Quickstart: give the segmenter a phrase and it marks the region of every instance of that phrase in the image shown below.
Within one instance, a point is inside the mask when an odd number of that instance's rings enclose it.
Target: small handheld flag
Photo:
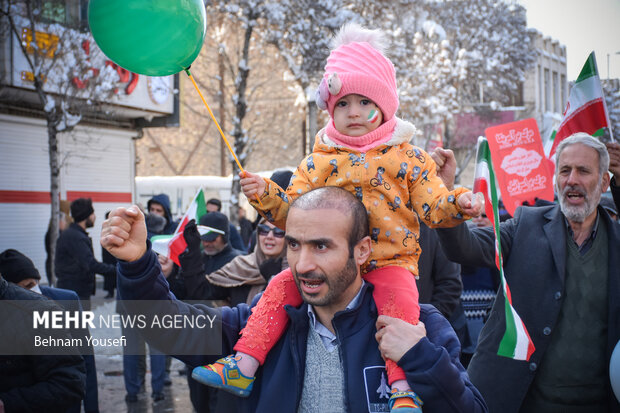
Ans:
[[[473,193],[481,192],[485,200],[485,213],[492,223],[494,228],[495,238],[496,265],[500,272],[501,281],[505,304],[506,330],[499,346],[498,355],[519,360],[528,360],[535,349],[534,345],[523,322],[513,306],[509,287],[506,281],[503,266],[501,250],[498,200],[495,177],[490,151],[487,139],[482,136],[478,138],[475,175]]]
[[[162,235],[151,237],[152,249],[160,255],[164,255],[171,259],[178,265],[180,265],[178,257],[187,248],[187,244],[183,236],[183,231],[188,222],[193,219],[198,223],[200,218],[207,213],[203,189],[200,188],[188,208],[173,235]],[[208,227],[202,226],[198,226],[199,233],[202,235],[211,231],[220,233],[222,231]]]
[[[603,137],[607,135],[606,139],[613,141],[612,133],[607,109],[598,71],[594,51],[589,56],[569,94],[569,99],[560,125],[557,130],[552,133],[552,145],[548,155],[549,159],[553,156],[558,144],[567,137],[578,132],[584,132],[597,137]]]

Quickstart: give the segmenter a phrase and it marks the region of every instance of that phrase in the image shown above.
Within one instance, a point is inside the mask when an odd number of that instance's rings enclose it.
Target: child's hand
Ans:
[[[457,198],[457,202],[461,208],[464,213],[472,217],[476,217],[480,215],[482,211],[483,207],[483,202],[479,196],[475,195],[470,191],[469,191],[462,194]]]
[[[452,150],[437,147],[431,155],[436,164],[437,175],[441,179],[448,190],[453,190],[456,171],[457,166],[454,154]]]
[[[241,179],[240,182],[242,190],[245,196],[249,199],[254,199],[258,200],[265,190],[266,185],[264,179],[258,175],[244,171],[239,174]]]

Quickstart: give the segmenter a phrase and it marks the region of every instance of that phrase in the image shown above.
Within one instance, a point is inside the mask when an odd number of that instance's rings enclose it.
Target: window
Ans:
[[[545,95],[544,104],[544,110],[547,112],[551,111],[551,95],[550,74],[549,69],[544,69],[544,91]]]
[[[514,106],[521,106],[523,105],[524,97],[523,99],[524,93],[524,86],[523,82],[519,82],[517,88],[517,92],[511,95],[511,104]]]
[[[560,103],[560,97],[559,99],[560,93],[558,79],[558,73],[554,71],[553,71],[552,76],[552,80],[553,102],[553,108],[554,112],[559,113],[561,112]]]
[[[42,21],[52,22],[64,24],[66,21],[66,5],[61,1],[43,1],[40,8]]]
[[[88,29],[87,13],[88,5],[88,0],[35,0],[32,6],[41,10],[41,21],[46,22],[63,24],[69,27],[78,28],[83,30]]]
[[[538,96],[536,108],[537,110],[542,111],[542,110],[544,106],[544,95],[543,93],[544,89],[543,80],[542,69],[541,65],[538,65],[537,69],[538,91]]]
[[[561,103],[562,107],[561,108],[561,112],[563,113],[567,103],[566,94],[566,90],[567,86],[566,81],[566,75],[562,74],[560,78],[561,80],[560,86],[561,94]]]

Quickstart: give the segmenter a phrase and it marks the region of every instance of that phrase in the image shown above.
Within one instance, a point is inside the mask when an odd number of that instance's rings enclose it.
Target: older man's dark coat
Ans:
[[[504,260],[505,275],[510,288],[513,306],[526,326],[536,349],[528,362],[515,360],[497,355],[499,345],[505,330],[505,301],[502,294],[498,295],[490,316],[481,333],[478,347],[468,369],[472,381],[481,392],[487,403],[491,412],[509,413],[518,411],[536,374],[537,369],[551,340],[551,335],[543,333],[547,327],[552,329],[557,323],[565,293],[564,286],[567,254],[566,249],[566,223],[558,205],[540,207],[519,207],[514,218],[501,224],[501,244]],[[491,228],[476,228],[469,230],[465,224],[455,228],[437,230],[444,250],[449,259],[462,264],[491,267],[495,265],[494,233]],[[599,206],[599,225],[606,225],[608,236],[608,337],[606,349],[606,359],[608,364],[613,350],[620,337],[620,225],[613,223]],[[610,412],[620,412],[620,405],[613,395],[607,375]]]

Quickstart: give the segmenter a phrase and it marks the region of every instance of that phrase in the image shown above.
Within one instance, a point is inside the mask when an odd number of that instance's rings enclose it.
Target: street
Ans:
[[[95,355],[97,370],[99,408],[100,412],[105,413],[111,412],[118,413],[128,412],[135,413],[182,412],[189,412],[193,411],[189,396],[186,376],[178,373],[184,367],[183,363],[176,359],[172,359],[170,375],[173,385],[164,387],[165,400],[153,403],[151,397],[150,373],[148,357],[147,358],[147,373],[145,379],[144,390],[140,392],[136,403],[126,403],[125,398],[126,391],[124,385],[122,356],[115,354],[106,354],[104,347],[96,347]],[[114,299],[104,299],[106,292],[101,289],[102,283],[98,282],[96,295],[91,300],[92,310],[97,314],[114,314],[116,302]],[[96,331],[91,331],[92,337],[99,337]],[[110,330],[106,329],[107,335],[111,335]],[[115,336],[120,336],[120,332]]]

